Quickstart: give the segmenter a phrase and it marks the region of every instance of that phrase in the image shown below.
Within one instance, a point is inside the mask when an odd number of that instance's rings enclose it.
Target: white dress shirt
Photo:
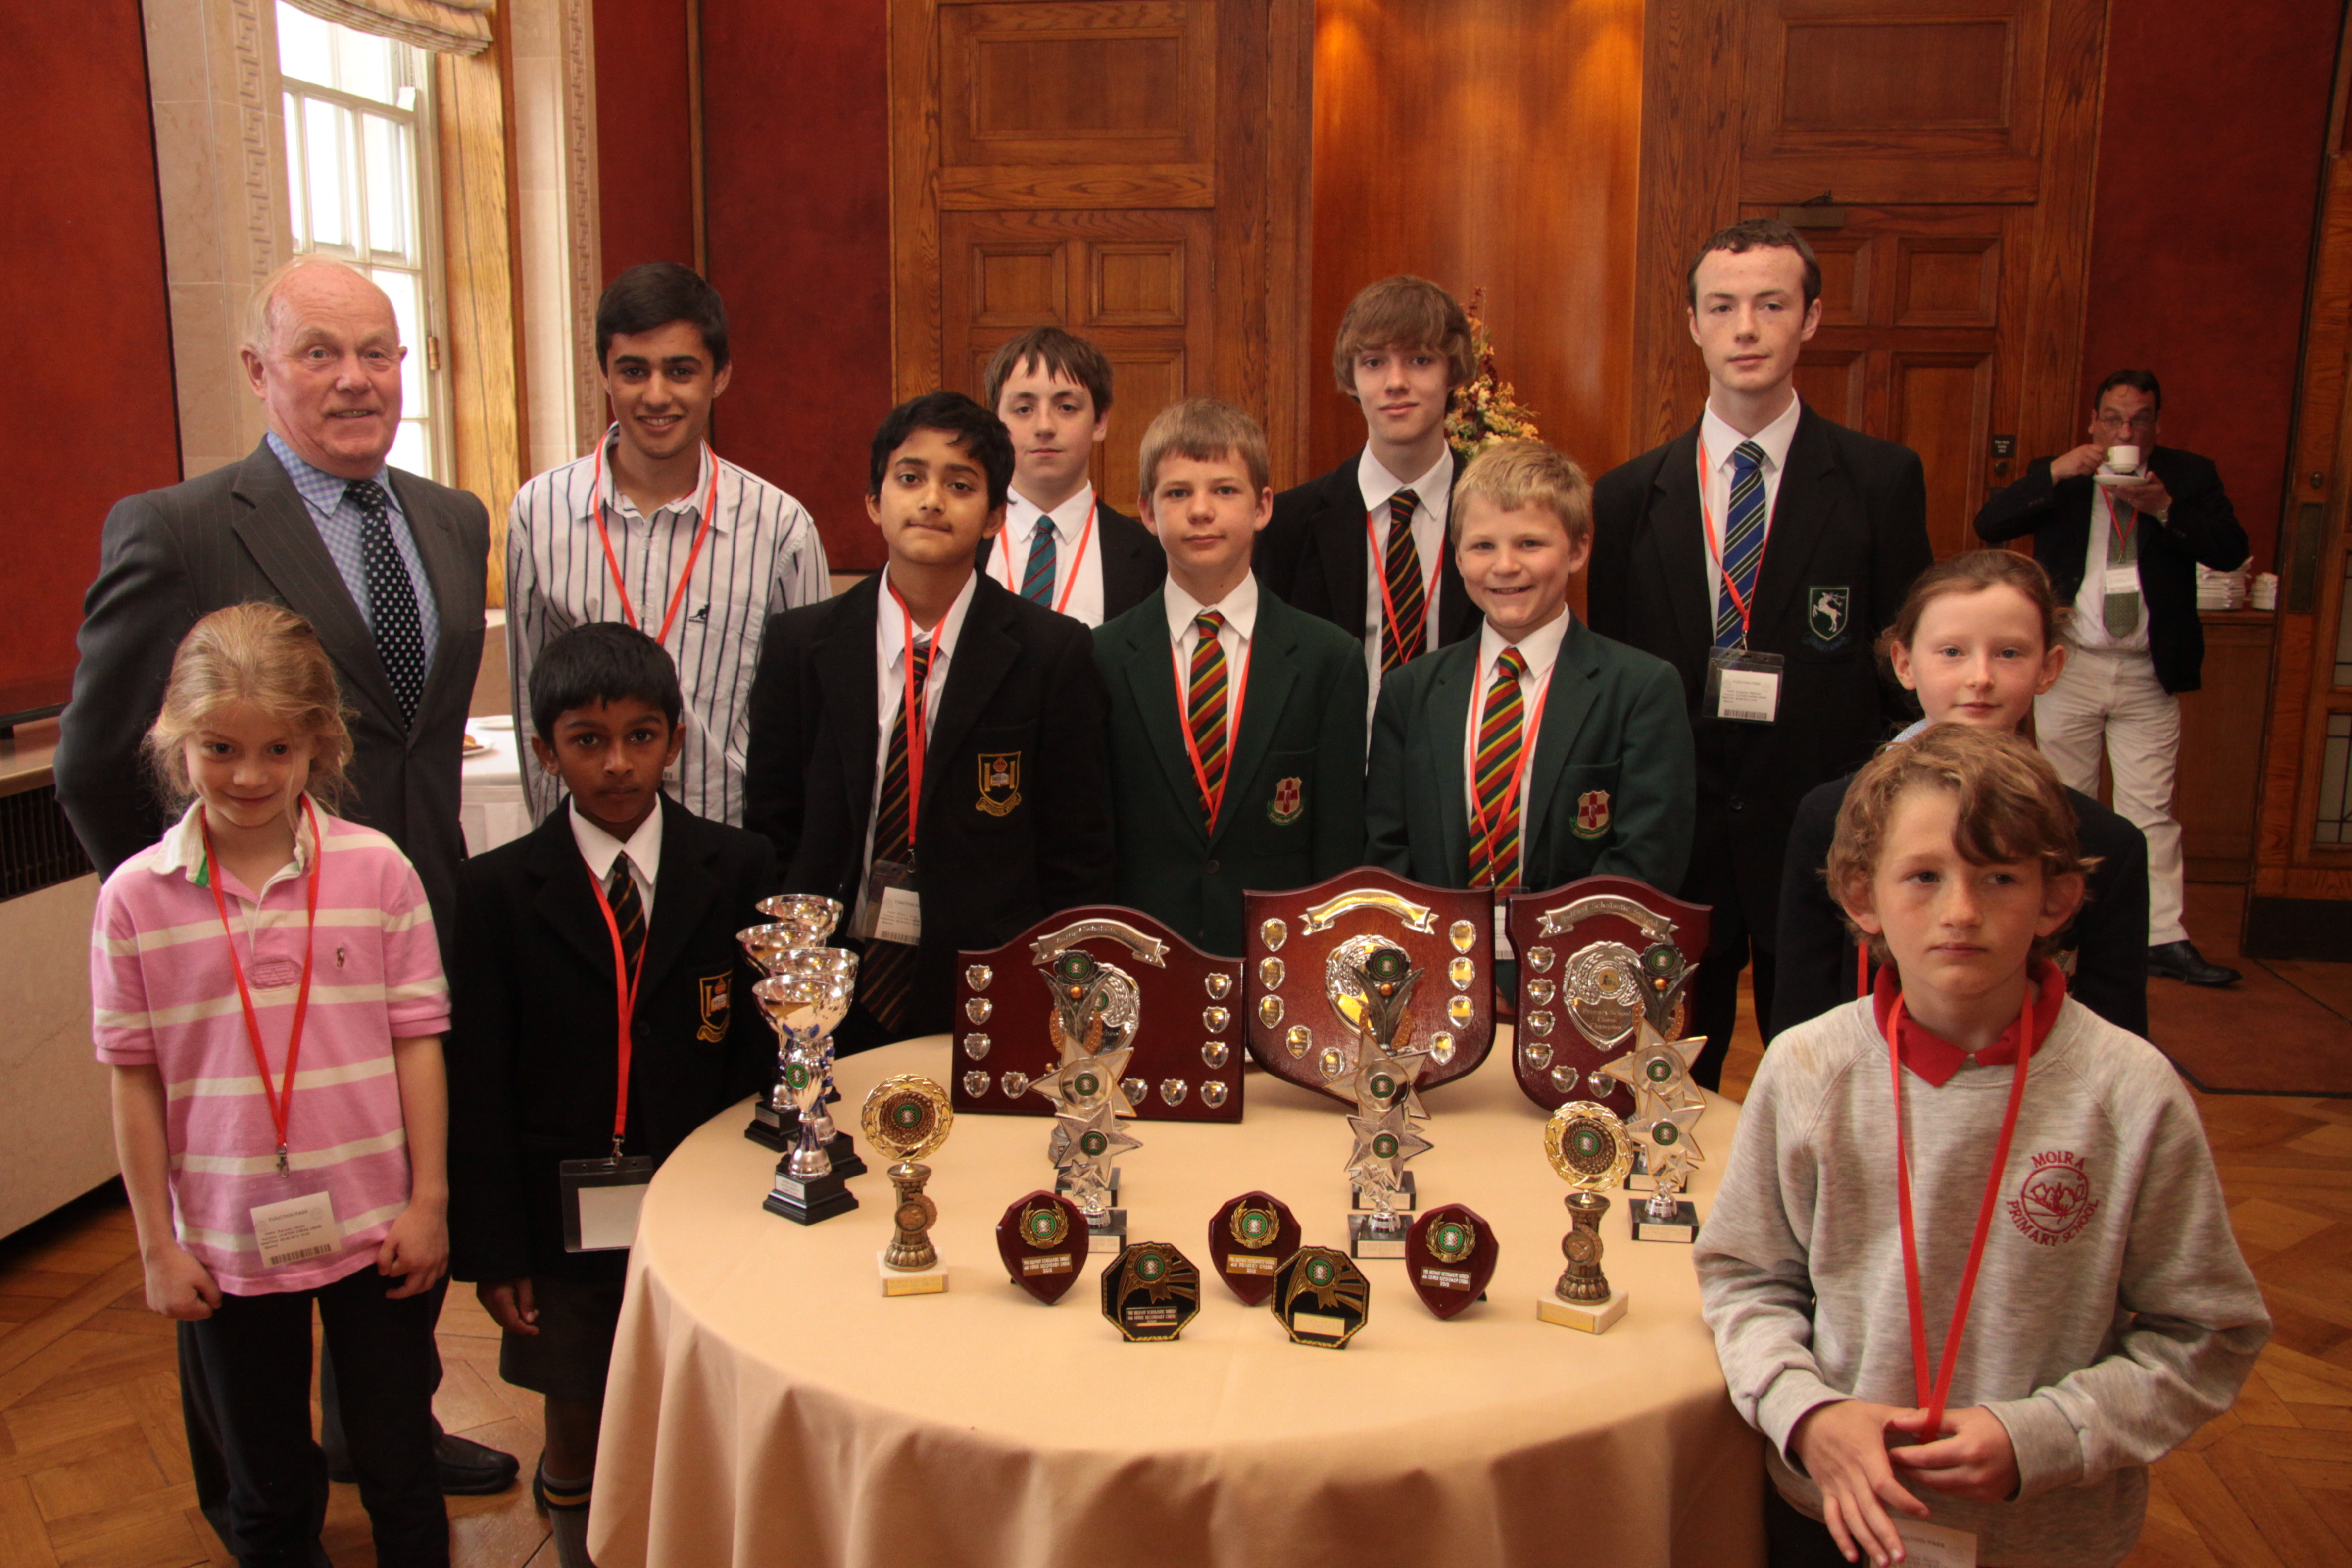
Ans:
[[[1528,763],[1521,775],[1518,795],[1520,868],[1523,879],[1528,844],[1527,805],[1535,783],[1533,758],[1542,716],[1538,704],[1545,699],[1572,613],[1564,607],[1553,620],[1524,637],[1517,645],[1507,643],[1490,622],[1481,623],[1477,670],[1465,725],[1464,750],[1465,804],[1470,838],[1475,842],[1479,836],[1475,769],[1478,735],[1489,694],[1499,672],[1497,664],[1505,649],[1515,645],[1528,667],[1519,679],[1523,709],[1522,744]]]
[[[1035,534],[1041,526],[1054,531],[1056,548],[1055,579],[1047,605],[1091,626],[1099,626],[1105,618],[1102,572],[1102,542],[1094,491],[1089,481],[1051,512],[1045,512],[1015,489],[1009,494],[1005,522],[993,551],[990,571],[1015,595],[1020,595]],[[1081,541],[1085,541],[1084,559],[1077,559]]]
[[[1709,405],[1701,418],[1699,435],[1706,459],[1702,475],[1705,514],[1713,523],[1713,539],[1705,542],[1704,569],[1707,574],[1706,595],[1710,635],[1722,612],[1725,591],[1720,552],[1726,543],[1736,450],[1742,443],[1752,440],[1761,450],[1765,515],[1764,548],[1769,548],[1770,527],[1788,451],[1801,413],[1801,401],[1792,395],[1789,408],[1752,437],[1745,436],[1725,422]],[[1759,581],[1762,555],[1759,554]]]
[[[2067,636],[2082,647],[2146,654],[2148,648],[2147,616],[2144,588],[2138,622],[2131,633],[2120,640],[2109,635],[2105,625],[2105,577],[2118,521],[2126,528],[2137,528],[2137,518],[2127,507],[2120,506],[2107,488],[2098,486],[2090,508],[2089,535],[2083,579],[2079,588]]]
[[[1165,582],[1163,598],[1176,664],[1171,667],[1171,678],[1177,680],[1179,723],[1186,722],[1188,676],[1177,679],[1175,670],[1188,671],[1201,638],[1196,617],[1213,609],[1224,616],[1218,638],[1228,666],[1228,710],[1240,694],[1245,699],[1244,673],[1259,602],[1259,590],[1254,574],[1244,574],[1240,584],[1217,605],[1202,605],[1180,585],[1171,574]],[[1238,735],[1228,731],[1228,755],[1237,748]]]
[[[649,933],[663,836],[663,813],[659,804],[625,843],[583,815],[574,801],[569,807],[569,819],[573,837],[592,877],[600,888],[607,884],[615,856],[625,856],[632,882],[636,886]]]
[[[766,618],[781,609],[821,601],[831,594],[826,557],[814,521],[797,500],[720,458],[713,516],[665,647],[677,664],[684,701],[684,738],[672,791],[685,806],[709,819],[740,825],[750,694]],[[596,525],[599,503],[630,605],[647,636],[657,634],[693,548],[712,478],[708,450],[691,489],[646,517],[618,489],[612,468],[617,432],[607,432],[600,483],[595,453],[533,477],[520,488],[510,507],[506,552],[509,653],[514,710],[520,726],[528,728],[530,672],[540,651],[559,635],[583,624],[625,618]],[[542,819],[562,796],[559,781],[526,767],[522,777],[534,820]]]
[[[1364,642],[1369,687],[1366,722],[1368,738],[1382,677],[1381,642],[1388,614],[1383,591],[1391,521],[1389,501],[1398,491],[1411,487],[1418,499],[1412,521],[1412,536],[1423,574],[1427,612],[1423,650],[1435,650],[1443,612],[1440,596],[1442,562],[1447,544],[1451,452],[1445,449],[1429,471],[1409,483],[1393,476],[1366,447],[1359,458],[1358,483],[1371,527],[1367,570]]]
[[[876,622],[877,693],[877,712],[875,773],[862,865],[871,870],[879,802],[887,768],[892,729],[905,700],[908,617],[890,590],[887,566],[882,572]],[[960,632],[975,593],[977,574],[968,579],[944,616],[928,634],[916,627],[915,641],[931,648],[922,695],[924,732],[927,738],[933,732]],[[862,876],[853,912],[853,929],[866,903],[866,879]],[[920,799],[910,801],[911,810],[919,815]]]

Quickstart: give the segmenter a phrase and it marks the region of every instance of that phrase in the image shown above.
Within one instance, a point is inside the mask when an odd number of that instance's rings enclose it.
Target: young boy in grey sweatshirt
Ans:
[[[2147,1466],[2231,1405],[2270,1332],[2269,1317],[2234,1240],[2198,1113],[2168,1062],[2149,1045],[2071,1001],[2042,945],[2071,920],[2083,892],[2074,815],[2047,761],[2015,737],[1947,723],[1886,750],[1856,777],[1842,810],[1826,875],[1849,920],[1885,963],[1877,994],[1788,1031],[1766,1056],[1747,1100],[1718,1198],[1696,1248],[1706,1313],[1735,1405],[1769,1440],[1768,1530],[1774,1564],[1902,1560],[1898,1518],[1973,1534],[1978,1563],[2009,1568],[2116,1563],[2134,1547],[2145,1512]],[[1898,1157],[1907,1168],[1914,1244],[1906,1246]]]

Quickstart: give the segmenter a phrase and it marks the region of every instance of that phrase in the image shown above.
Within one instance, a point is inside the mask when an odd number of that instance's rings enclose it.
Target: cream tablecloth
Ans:
[[[534,825],[520,778],[521,743],[513,719],[503,716],[478,716],[468,721],[467,729],[488,750],[464,759],[461,769],[461,824],[468,855],[476,857],[529,832]]]
[[[1558,1278],[1566,1189],[1544,1160],[1541,1114],[1518,1093],[1501,1045],[1478,1074],[1430,1096],[1432,1151],[1413,1163],[1424,1204],[1464,1201],[1495,1226],[1502,1251],[1488,1300],[1445,1322],[1422,1307],[1396,1262],[1366,1262],[1374,1292],[1368,1324],[1345,1351],[1292,1345],[1269,1310],[1244,1308],[1215,1275],[1205,1242],[1210,1216],[1227,1197],[1262,1187],[1293,1207],[1310,1243],[1345,1246],[1345,1109],[1255,1072],[1240,1125],[1129,1124],[1146,1146],[1122,1156],[1130,1238],[1174,1241],[1202,1270],[1202,1309],[1178,1342],[1129,1345],[1099,1313],[1099,1249],[1083,1279],[1049,1309],[1010,1285],[994,1253],[992,1226],[1009,1202],[1050,1182],[1045,1120],[966,1115],[931,1163],[948,1293],[885,1300],[874,1260],[889,1236],[890,1188],[870,1150],[856,1211],[804,1229],[761,1209],[774,1157],[740,1135],[748,1110],[730,1110],[692,1136],[660,1171],[644,1207],[606,1402],[591,1542],[601,1568],[665,1565],[1703,1565],[1723,1568],[1762,1562],[1760,1442],[1733,1412],[1703,1322],[1687,1247],[1631,1241],[1622,1192],[1603,1221],[1608,1275],[1632,1299],[1629,1314],[1600,1338],[1538,1321],[1533,1302]],[[847,1058],[837,1074],[850,1126],[869,1086],[888,1072],[949,1073],[947,1040],[934,1037]],[[1696,1140],[1712,1158],[1695,1192],[1705,1214],[1738,1109],[1713,1099]]]

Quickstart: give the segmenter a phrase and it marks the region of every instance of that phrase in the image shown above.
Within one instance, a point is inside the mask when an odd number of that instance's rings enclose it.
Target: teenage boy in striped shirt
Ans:
[[[731,375],[726,316],[719,293],[691,269],[667,262],[633,267],[606,289],[596,310],[596,353],[614,421],[593,453],[529,479],[510,506],[506,553],[509,656],[515,713],[525,714],[531,668],[540,651],[564,631],[594,621],[624,621],[656,637],[677,664],[686,704],[683,746],[667,782],[683,805],[709,820],[741,825],[750,691],[768,616],[826,597],[829,566],[813,519],[795,499],[713,452],[707,441],[714,405]],[[523,780],[535,818],[547,816],[562,795],[553,780],[526,767]]]

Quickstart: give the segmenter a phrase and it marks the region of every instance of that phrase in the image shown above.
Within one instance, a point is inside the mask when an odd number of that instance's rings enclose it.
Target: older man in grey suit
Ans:
[[[279,269],[257,290],[241,354],[252,390],[267,407],[268,436],[242,463],[118,502],[104,525],[99,574],[86,595],[72,699],[63,716],[55,768],[57,796],[101,874],[159,838],[167,820],[141,763],[140,742],[157,713],[176,647],[191,625],[214,609],[255,599],[280,603],[311,623],[334,663],[352,719],[354,751],[345,816],[387,833],[416,866],[440,931],[448,931],[463,841],[459,819],[462,732],[480,657],[488,541],[487,510],[476,497],[386,466],[400,425],[403,348],[390,299],[358,270],[323,258],[303,257]],[[446,1435],[436,1454],[446,1490],[501,1490],[517,1472],[512,1457]],[[200,1497],[217,1524],[226,1522],[219,1455],[193,1441]],[[184,1333],[181,1367],[193,1440],[211,1426],[208,1402]]]

